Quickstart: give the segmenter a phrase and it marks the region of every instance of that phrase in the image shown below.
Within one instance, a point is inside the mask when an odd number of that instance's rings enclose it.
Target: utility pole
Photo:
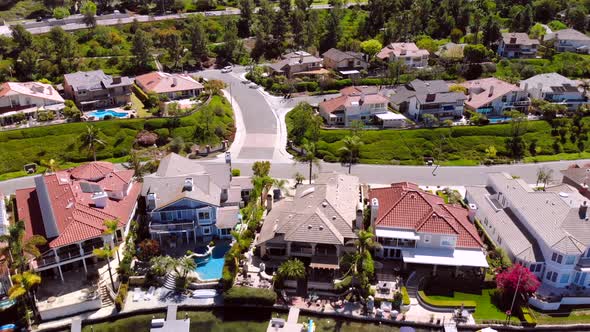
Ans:
[[[517,282],[515,291],[512,301],[511,306],[509,311],[508,309],[506,323],[508,324],[510,321],[513,309],[515,302],[516,296],[518,292],[519,286],[521,279],[523,270],[521,269],[523,268],[521,265],[521,268]]]

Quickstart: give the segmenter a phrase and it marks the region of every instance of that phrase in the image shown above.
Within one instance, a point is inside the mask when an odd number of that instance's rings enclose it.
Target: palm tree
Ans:
[[[128,168],[134,170],[134,177],[141,183],[143,179],[143,175],[147,172],[141,161],[137,153],[132,151],[129,155],[128,160],[129,165]]]
[[[290,259],[282,263],[277,270],[274,282],[280,282],[284,280],[295,280],[298,282],[303,279],[305,279],[306,273],[306,269],[304,263],[298,259]]]
[[[360,147],[364,144],[357,135],[352,136],[346,136],[343,140],[344,146],[339,149],[343,154],[347,160],[349,165],[348,169],[348,173],[350,174],[352,165],[357,160],[359,152]]]
[[[299,172],[295,172],[297,173],[294,176],[295,181],[296,181],[295,187],[296,187],[301,184],[302,184],[305,179],[304,175]]]
[[[93,155],[94,161],[96,161],[96,153],[97,145],[101,145],[103,146],[107,144],[99,138],[100,134],[102,133],[100,129],[93,125],[88,125],[85,132],[81,135],[81,139],[84,145],[87,147],[88,151],[92,151]]]
[[[246,236],[245,236],[243,232],[231,231],[231,234],[235,241],[236,252],[239,253],[245,252],[250,246],[252,242],[252,240]],[[239,260],[241,255],[234,255],[234,263],[236,270],[239,266]]]
[[[54,173],[59,170],[60,164],[59,166],[59,162],[55,159],[50,159],[48,160],[41,160],[41,165],[46,167],[46,173]]]
[[[194,271],[197,265],[195,260],[191,257],[184,256],[180,258],[173,258],[169,256],[159,256],[151,259],[150,262],[151,268],[154,273],[158,275],[164,275],[166,272],[171,271],[173,272],[176,278],[177,284],[176,283],[178,289],[185,289],[185,282],[188,275],[191,271]],[[180,286],[180,282],[184,283]]]
[[[316,143],[307,141],[300,146],[304,149],[303,154],[296,157],[296,160],[301,163],[305,163],[309,164],[309,184],[313,183],[312,182],[312,172],[314,163],[319,169],[319,160],[316,155],[317,151]]]
[[[113,256],[115,251],[117,251],[117,247],[110,247],[106,244],[101,248],[97,248],[93,249],[93,255],[94,255],[101,259],[105,259],[107,260],[108,270],[111,282],[111,284],[113,292],[117,291],[116,290],[112,273],[111,269],[110,260]]]
[[[355,252],[351,252],[344,255],[341,260],[341,266],[349,267],[342,282],[337,285],[338,288],[343,288],[351,286],[351,285],[357,287],[363,296],[367,295],[370,286],[369,281],[374,275],[374,265],[371,253],[371,249],[377,248],[381,245],[376,241],[371,226],[366,230],[359,230],[357,233],[357,238],[354,242],[356,248]]]
[[[110,243],[109,247],[113,248],[115,244],[115,240],[117,229],[118,229],[119,221],[116,219],[112,220],[108,219],[103,221],[103,225],[105,226],[105,230],[103,231],[103,235],[109,235],[110,237]],[[116,252],[118,260],[119,264],[120,263],[120,259],[119,255],[118,250]]]
[[[12,269],[19,269],[24,272],[26,265],[26,260],[25,256],[28,255],[32,256],[36,258],[41,256],[41,253],[38,247],[47,243],[46,239],[42,236],[38,235],[34,235],[25,241],[24,239],[25,231],[25,223],[23,220],[19,220],[8,227],[8,234],[0,236],[0,241],[9,244],[0,250],[1,253],[11,258],[11,265]]]
[[[34,298],[31,294],[32,289],[41,283],[41,277],[38,275],[30,271],[25,271],[20,274],[16,274],[11,277],[13,285],[8,292],[10,299],[15,299],[24,298],[24,302],[26,307],[30,307],[35,317],[37,312],[35,303]]]

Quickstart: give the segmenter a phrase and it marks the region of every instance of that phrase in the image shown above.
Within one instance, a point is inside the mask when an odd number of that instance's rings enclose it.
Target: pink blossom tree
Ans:
[[[519,264],[516,264],[504,270],[504,271],[497,275],[496,282],[497,287],[505,294],[513,294],[517,291],[526,295],[530,295],[536,291],[540,287],[540,282],[536,276],[527,268]]]

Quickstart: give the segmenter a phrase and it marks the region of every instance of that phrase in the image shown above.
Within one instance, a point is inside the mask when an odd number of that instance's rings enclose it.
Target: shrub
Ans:
[[[115,304],[116,308],[119,312],[123,309],[125,301],[127,296],[128,290],[128,284],[123,282],[120,286],[119,291],[115,299]]]
[[[405,305],[410,305],[410,300],[408,292],[406,287],[404,285],[401,289],[402,299],[402,304]]]
[[[261,289],[245,287],[233,287],[225,292],[223,295],[224,303],[228,305],[248,305],[246,304],[255,305],[270,306],[274,305],[277,299],[277,295],[274,291],[267,289]]]
[[[231,172],[232,176],[236,176],[234,177],[240,176],[241,172],[240,169],[232,169]]]
[[[536,326],[537,325],[537,321],[535,317],[532,314],[529,308],[524,306],[521,306],[521,310],[522,318],[526,323],[526,325],[532,326]]]
[[[160,255],[160,248],[159,243],[157,240],[151,239],[144,239],[139,245],[139,249],[137,253],[138,258],[143,261],[148,261],[152,258]]]

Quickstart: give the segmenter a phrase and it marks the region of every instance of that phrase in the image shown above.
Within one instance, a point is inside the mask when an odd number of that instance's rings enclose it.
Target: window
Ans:
[[[580,272],[576,272],[575,275],[574,281],[573,282],[577,284],[579,282]]]
[[[549,280],[551,280],[551,277],[553,273],[552,271],[548,271],[546,275],[546,279]]]
[[[230,234],[231,233],[231,229],[227,228],[223,228],[225,229],[221,229],[220,232],[222,236],[226,236]]]
[[[211,228],[209,227],[202,227],[202,231],[203,235],[210,235],[211,233]]]
[[[424,238],[424,243],[431,243],[431,235],[425,235]]]
[[[568,274],[562,274],[560,278],[560,283],[565,284],[563,283],[568,283],[570,275]]]
[[[199,212],[198,217],[200,219],[209,219],[210,217],[210,216],[209,212]]]
[[[455,238],[453,237],[444,236],[442,237],[441,238],[440,245],[443,246],[450,247],[454,247],[455,245]]]
[[[552,282],[556,282],[556,281],[558,274],[559,273],[554,272],[551,279]]]
[[[565,264],[568,265],[573,265],[575,263],[575,259],[576,257],[572,255],[567,255],[569,256],[566,256]]]
[[[541,272],[542,268],[542,264],[536,264],[536,267],[535,272]]]
[[[562,263],[563,259],[563,255],[559,254],[558,255],[555,251],[552,255],[551,260],[560,264]]]
[[[182,216],[182,211],[177,211],[177,218],[175,219],[179,220],[183,219]]]

